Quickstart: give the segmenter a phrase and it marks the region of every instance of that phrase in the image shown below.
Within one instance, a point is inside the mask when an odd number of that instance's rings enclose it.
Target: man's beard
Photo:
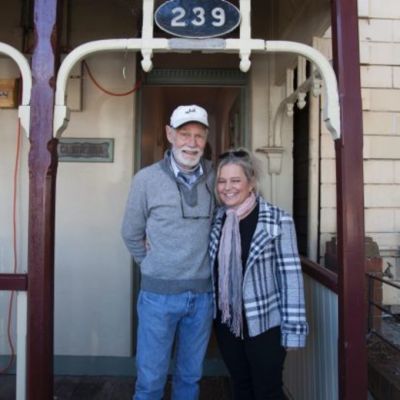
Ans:
[[[203,154],[203,151],[197,148],[193,149],[194,148],[188,148],[184,147],[180,149],[172,147],[172,152],[176,162],[181,166],[186,169],[191,169],[197,166],[198,165]],[[196,150],[197,154],[193,159],[193,157],[189,157],[183,152],[186,151],[191,152]]]

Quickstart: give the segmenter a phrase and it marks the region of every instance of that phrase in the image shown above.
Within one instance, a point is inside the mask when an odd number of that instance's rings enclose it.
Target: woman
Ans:
[[[213,272],[216,303],[215,333],[220,350],[233,381],[234,399],[239,400],[284,399],[282,379],[283,366],[287,350],[304,346],[308,329],[305,313],[302,277],[297,248],[293,220],[285,211],[266,202],[262,197],[257,195],[257,182],[254,162],[249,152],[243,149],[229,151],[221,155],[217,171],[216,188],[216,196],[221,206],[216,211],[213,223],[209,250]]]

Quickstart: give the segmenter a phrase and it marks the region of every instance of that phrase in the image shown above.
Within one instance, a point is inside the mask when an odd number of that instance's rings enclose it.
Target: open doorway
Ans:
[[[219,154],[227,148],[248,145],[247,124],[246,82],[241,77],[236,85],[232,84],[228,85],[221,81],[218,86],[203,84],[194,81],[183,84],[169,85],[145,83],[142,88],[139,109],[140,120],[137,133],[135,163],[137,170],[161,159],[168,145],[165,133],[165,125],[169,123],[169,118],[173,110],[180,105],[197,104],[205,108],[209,114],[210,130],[208,144],[206,148],[205,157],[211,160],[215,163]]]
[[[205,108],[208,112],[210,128],[208,142],[204,156],[212,161],[215,166],[219,154],[228,148],[249,145],[247,101],[246,90],[247,81],[239,71],[237,83],[232,82],[232,75],[237,74],[237,71],[233,71],[227,76],[231,79],[229,84],[224,84],[223,80],[217,80],[218,84],[203,84],[195,80],[189,82],[186,78],[184,83],[172,85],[160,83],[152,84],[150,75],[149,81],[142,85],[138,107],[138,121],[135,150],[135,161],[136,171],[162,159],[165,152],[169,146],[165,132],[165,125],[169,123],[169,119],[172,112],[178,105],[197,104]],[[218,358],[218,352],[215,338],[212,336],[207,355],[208,360]],[[139,291],[140,272],[136,265],[134,269],[133,298],[136,299]],[[137,324],[136,315],[133,315],[133,349],[136,349],[136,328]],[[204,69],[201,75],[204,80]]]

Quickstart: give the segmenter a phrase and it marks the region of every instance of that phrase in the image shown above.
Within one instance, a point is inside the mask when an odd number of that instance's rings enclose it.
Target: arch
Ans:
[[[169,39],[150,39],[146,41],[139,39],[113,39],[89,42],[75,48],[64,60],[60,68],[57,78],[53,137],[59,137],[66,128],[69,120],[69,110],[65,104],[67,80],[70,72],[74,65],[86,56],[105,51],[139,51],[148,50],[162,52],[176,52],[184,49],[188,51],[193,49],[205,51],[220,52],[230,52],[234,49],[239,52],[243,49],[240,39],[211,39],[207,40]],[[254,48],[258,47],[261,41],[263,45],[263,50],[257,49],[257,53],[288,52],[303,56],[310,60],[315,65],[319,72],[324,85],[326,103],[323,109],[325,123],[334,140],[340,138],[340,110],[336,77],[332,67],[327,59],[317,50],[301,43],[285,41],[265,41],[257,39],[250,39],[248,47],[249,52]]]
[[[22,103],[18,109],[18,116],[20,120],[22,128],[23,128],[27,137],[29,137],[30,111],[30,104],[32,84],[32,76],[30,67],[28,62],[23,54],[13,47],[7,44],[0,42],[0,53],[7,55],[15,61],[19,68],[22,76],[23,84],[22,99]]]

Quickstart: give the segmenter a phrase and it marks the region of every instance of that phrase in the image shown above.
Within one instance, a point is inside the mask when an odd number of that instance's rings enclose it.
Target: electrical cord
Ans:
[[[141,85],[141,80],[136,81],[136,82],[133,88],[127,92],[119,93],[112,92],[102,87],[94,77],[86,61],[84,59],[83,63],[83,67],[87,72],[90,78],[96,87],[103,92],[109,95],[114,96],[118,96],[118,97],[130,95],[139,89]]]
[[[13,254],[14,262],[13,273],[17,273],[17,228],[16,217],[17,195],[17,190],[20,154],[21,138],[21,130],[20,121],[18,120],[16,155],[14,170],[13,191]],[[11,291],[8,310],[7,334],[8,342],[11,352],[10,358],[8,363],[4,368],[0,369],[0,374],[3,374],[11,368],[15,360],[15,350],[12,338],[12,313],[15,291]],[[86,70],[90,78],[97,88],[108,95],[120,97],[130,95],[139,89],[141,85],[141,80],[137,81],[132,89],[126,92],[120,93],[114,93],[102,87],[94,77],[86,61],[83,61],[83,66]]]
[[[13,194],[12,215],[13,237],[13,273],[17,272],[18,259],[17,258],[17,223],[16,219],[17,199],[17,189],[18,183],[19,163],[20,158],[21,138],[21,128],[20,121],[18,118],[17,131],[17,135],[16,152],[14,169],[13,180]],[[11,352],[11,354],[8,363],[4,368],[0,369],[0,375],[6,372],[13,366],[15,359],[15,350],[12,338],[12,313],[15,291],[11,291],[9,303],[8,312],[7,332],[8,342]]]

